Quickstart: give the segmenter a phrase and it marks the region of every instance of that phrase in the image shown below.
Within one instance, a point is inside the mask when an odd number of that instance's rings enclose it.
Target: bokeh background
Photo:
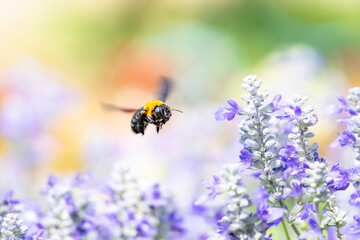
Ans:
[[[322,155],[330,162],[339,162],[352,152],[332,150],[328,147],[342,127],[325,113],[328,106],[335,103],[337,94],[346,94],[348,88],[360,84],[360,4],[359,0],[277,1],[245,0],[200,0],[196,1],[184,0],[133,1],[119,0],[51,0],[0,0],[0,189],[2,194],[11,187],[17,195],[36,199],[49,174],[71,176],[78,172],[90,172],[101,180],[106,178],[114,162],[119,160],[127,163],[141,182],[157,181],[171,189],[182,206],[188,205],[204,191],[199,179],[211,177],[224,163],[238,160],[239,151],[237,122],[215,122],[214,113],[228,99],[240,100],[242,78],[249,74],[257,74],[263,81],[263,87],[273,95],[280,93],[286,98],[294,94],[308,95],[319,116],[319,125],[315,128]],[[138,107],[155,98],[160,86],[159,75],[172,76],[174,87],[167,102],[171,107],[183,110],[183,114],[174,112],[171,120],[158,135],[153,126],[148,127],[145,136],[135,135],[130,130],[131,115],[104,111],[100,106],[100,101],[127,107]]]

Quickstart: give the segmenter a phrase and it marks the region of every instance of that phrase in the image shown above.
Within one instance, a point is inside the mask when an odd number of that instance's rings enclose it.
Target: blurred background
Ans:
[[[348,88],[360,84],[360,4],[358,0],[285,1],[233,0],[192,1],[188,0],[131,1],[119,0],[52,0],[0,0],[0,185],[1,193],[12,187],[17,196],[37,196],[49,173],[70,177],[77,172],[91,172],[100,179],[105,179],[117,159],[128,164],[141,182],[156,181],[164,184],[176,194],[181,204],[187,205],[204,191],[199,179],[208,178],[225,163],[238,160],[239,149],[237,126],[239,119],[229,122],[215,122],[214,113],[228,99],[240,100],[242,78],[249,74],[257,74],[263,81],[263,87],[273,95],[280,93],[286,98],[294,94],[308,95],[310,104],[314,105],[320,121],[315,130],[322,154],[330,162],[339,162],[347,154],[352,157],[352,152],[330,150],[328,146],[342,128],[325,111],[328,105],[336,103],[337,94],[346,94]],[[166,103],[171,107],[182,110],[183,114],[174,112],[171,119],[158,135],[153,126],[149,126],[144,136],[136,135],[130,131],[131,114],[103,111],[99,102],[106,102],[125,107],[138,107],[155,98],[160,86],[159,75],[173,76],[174,87]]]

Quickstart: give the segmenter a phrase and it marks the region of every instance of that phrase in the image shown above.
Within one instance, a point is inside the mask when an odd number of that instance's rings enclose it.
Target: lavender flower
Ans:
[[[253,155],[246,149],[242,149],[240,152],[239,158],[240,160],[242,170],[243,168],[244,170],[249,168],[252,167],[252,159]]]
[[[356,223],[356,224],[351,226],[345,227],[344,226],[341,230],[341,233],[345,235],[350,239],[354,239],[360,237],[360,218],[359,216],[355,216],[353,217]]]
[[[283,220],[287,221],[291,226],[299,239],[312,238],[324,239],[323,230],[334,227],[338,238],[344,239],[340,230],[346,223],[346,213],[335,205],[335,192],[347,189],[351,181],[360,188],[360,176],[358,169],[346,169],[337,164],[330,169],[328,163],[319,155],[317,142],[310,143],[310,139],[316,135],[308,129],[317,124],[318,120],[313,107],[305,105],[308,97],[295,96],[287,101],[285,105],[280,103],[280,96],[276,96],[271,103],[265,104],[268,92],[258,92],[261,82],[255,75],[244,78],[242,86],[248,93],[241,96],[248,106],[241,109],[240,115],[248,117],[240,123],[240,142],[243,146],[239,155],[241,166],[238,167],[234,176],[248,169],[257,170],[260,183],[260,198],[253,201],[257,206],[256,216],[258,220],[253,220],[258,233],[264,238],[267,229],[282,222],[288,240],[290,238]],[[360,122],[360,118],[356,119],[360,110],[360,104],[354,106],[346,102],[343,98],[339,98],[341,102],[341,111],[347,111],[353,116],[350,122],[348,118],[343,121],[350,125],[335,143],[341,146],[349,145],[357,147],[357,132],[360,132],[360,126],[356,121]],[[227,211],[225,215],[218,225],[218,234],[210,239],[241,239],[242,227],[238,226],[239,233],[230,227],[233,222],[228,216],[231,212]],[[227,187],[227,178],[221,175],[216,175],[213,181],[205,181],[205,187],[212,191],[203,198],[213,199],[218,195],[224,193],[231,193]],[[232,120],[240,107],[232,101],[231,107],[225,111],[225,107],[221,107],[216,114],[218,120],[224,120],[228,116],[228,120]],[[296,226],[298,221],[306,221],[309,227],[305,232],[300,233]],[[281,123],[274,123],[272,116],[278,110],[282,111],[276,117],[279,121],[286,122],[282,132],[278,130]],[[352,89],[351,101],[360,101],[360,89]],[[356,204],[357,195],[355,193],[351,201]],[[234,196],[230,194],[228,208]],[[254,233],[247,232],[246,237]],[[239,211],[248,212],[245,208]],[[324,206],[319,204],[324,202]]]
[[[18,206],[20,202],[18,199],[14,199],[13,197],[14,195],[13,190],[8,190],[10,191],[6,192],[3,199],[0,203],[0,223],[1,223],[6,215],[6,214],[11,213],[15,213],[19,211]]]
[[[349,202],[350,205],[355,206],[360,208],[360,189],[357,189],[357,191],[351,195]]]
[[[309,228],[299,236],[299,239],[306,239],[308,238],[313,239],[318,238],[322,240],[326,240],[325,239],[322,232],[319,228],[315,219],[311,218],[308,221]]]
[[[292,131],[289,135],[289,138],[296,150],[296,154],[299,156],[298,160],[300,164],[304,163],[308,159],[311,161],[318,160],[316,159],[317,155],[318,144],[314,142],[311,146],[307,146],[309,142],[309,138],[311,138],[315,135],[313,132],[309,132],[308,128],[315,125],[318,120],[315,114],[312,113],[314,109],[310,106],[306,107],[302,107],[305,102],[307,101],[307,97],[295,96],[287,101],[287,106],[284,110],[284,115],[277,117],[280,119],[285,119],[289,121],[292,125]]]
[[[304,169],[306,176],[302,180],[302,184],[304,187],[304,198],[309,201],[317,204],[321,202],[325,202],[331,195],[331,191],[327,187],[327,183],[324,177],[327,173],[327,167],[326,163],[317,161],[315,162],[308,162],[307,165],[309,167]]]
[[[240,152],[239,158],[241,164],[237,166],[237,171],[223,172],[221,176],[214,176],[214,181],[205,181],[205,187],[211,190],[210,194],[201,198],[212,199],[218,195],[224,193],[229,193],[229,201],[227,205],[227,211],[225,215],[218,225],[218,234],[214,236],[214,239],[230,238],[233,239],[246,239],[249,237],[257,239],[265,237],[265,233],[268,228],[281,222],[284,214],[287,210],[285,205],[279,198],[284,192],[284,188],[276,186],[277,182],[281,181],[274,170],[281,167],[281,161],[277,158],[276,141],[275,136],[272,132],[269,122],[271,118],[270,114],[280,109],[279,102],[282,96],[278,95],[269,103],[264,103],[269,94],[266,91],[258,92],[262,82],[254,74],[243,79],[242,88],[249,92],[240,96],[247,103],[247,108],[241,108],[241,112],[237,111],[240,107],[232,101],[232,110],[221,107],[216,114],[217,120],[223,120],[226,116],[223,114],[231,112],[229,120],[233,119],[235,109],[238,114],[248,117],[240,123],[240,142],[244,147]],[[235,179],[240,179],[240,172],[249,168],[256,170],[260,170],[260,177],[262,189],[271,193],[264,195],[267,199],[262,199],[262,203],[258,205],[256,214],[249,214],[246,210],[247,205],[243,207],[237,208],[233,201],[238,201],[245,198],[244,202],[249,202],[249,196],[241,194],[238,196],[228,189],[229,184],[230,174],[234,175]],[[238,189],[243,189],[242,182],[234,182],[238,187]],[[253,226],[257,226],[257,231],[250,230]],[[241,215],[240,219],[234,216]],[[244,223],[247,218],[248,224]]]
[[[275,157],[276,155],[274,147],[276,141],[272,133],[268,124],[271,118],[269,114],[275,111],[280,97],[276,97],[271,103],[267,104],[263,103],[269,94],[266,92],[257,92],[260,86],[262,81],[253,75],[245,78],[244,77],[242,86],[248,93],[241,96],[242,99],[249,105],[244,109],[244,113],[248,118],[244,120],[240,123],[240,132],[241,136],[240,141],[245,147],[241,150],[240,159],[243,163],[245,162],[254,169],[265,170],[264,174],[270,174],[271,169],[279,166],[280,161],[275,161]],[[253,162],[250,164],[249,158]]]
[[[242,114],[242,110],[234,100],[228,100],[228,105],[224,105],[217,110],[215,114],[215,119],[219,121],[225,120],[225,119],[229,121],[233,120],[236,115],[240,115]]]
[[[304,211],[299,215],[297,216],[303,220],[304,220],[308,218],[316,213],[315,211],[315,207],[314,205],[307,202],[305,202],[304,207]]]
[[[355,167],[348,169],[349,170],[339,168],[339,170],[335,173],[337,181],[338,179],[337,187],[347,186],[351,182],[356,190],[351,196],[349,200],[349,204],[356,207],[360,207],[360,189],[359,191],[360,183],[359,167],[360,161],[360,136],[359,132],[360,128],[360,88],[356,87],[349,89],[349,94],[346,96],[347,102],[343,96],[338,98],[341,104],[338,108],[339,109],[338,113],[344,111],[348,113],[348,116],[339,120],[338,122],[346,124],[346,129],[342,134],[341,133],[331,146],[336,146],[343,147],[348,145],[353,149],[356,154],[356,158],[354,162]],[[356,225],[352,226],[356,228]],[[356,221],[359,219],[355,219]],[[351,231],[351,227],[349,230]]]
[[[299,175],[297,176],[301,182],[304,194],[300,196],[302,201],[308,201],[315,204],[315,216],[309,216],[309,205],[306,205],[305,212],[298,214],[303,219],[309,217],[308,223],[310,226],[308,230],[300,235],[299,238],[305,238],[314,234],[321,238],[323,235],[319,227],[320,225],[322,228],[335,226],[339,237],[342,238],[339,228],[346,224],[344,211],[338,209],[335,205],[335,197],[334,192],[340,190],[345,190],[349,185],[349,172],[338,165],[336,165],[329,171],[328,163],[323,159],[318,156],[318,143],[309,144],[309,138],[313,137],[314,133],[308,131],[309,127],[314,126],[317,122],[317,118],[313,111],[313,107],[302,107],[308,98],[296,96],[288,101],[288,106],[284,111],[284,116],[280,116],[279,119],[288,119],[293,126],[292,133],[289,134],[289,138],[296,150],[299,162]],[[323,209],[324,219],[320,219],[321,211],[318,204],[325,203],[326,208]],[[299,212],[298,208],[294,207],[291,213],[291,217],[295,215]]]
[[[23,225],[23,220],[18,219],[18,218],[17,214],[12,213],[8,213],[4,218],[1,225],[1,235],[4,239],[9,240],[20,240],[24,239],[24,235],[28,229],[28,227]]]
[[[183,219],[184,218],[180,217],[173,199],[168,191],[158,184],[154,184],[151,188],[149,193],[143,196],[143,200],[148,207],[150,207],[150,214],[154,217],[159,220],[159,224],[157,227],[157,231],[156,238],[171,239],[178,238],[184,235],[186,231],[183,226]]]
[[[228,196],[228,201],[226,205],[226,210],[225,215],[218,223],[218,229],[216,234],[208,239],[260,239],[265,235],[266,229],[262,228],[261,224],[262,219],[259,217],[262,215],[267,216],[271,216],[273,212],[264,210],[264,211],[258,214],[253,214],[246,209],[252,205],[249,197],[246,193],[246,190],[242,183],[242,178],[240,174],[239,165],[235,163],[225,165],[222,172],[218,175],[217,180],[219,187],[225,190],[221,192],[217,192],[216,196],[226,192]],[[263,221],[271,220],[270,217]],[[259,229],[255,229],[257,225]]]
[[[74,179],[60,180],[53,176],[49,177],[47,188],[43,192],[44,195],[47,201],[45,206],[40,214],[37,225],[44,229],[47,236],[51,238],[71,239],[78,239],[89,234],[98,227],[95,220],[94,204],[91,200],[92,196],[92,192],[85,187],[86,180],[85,177],[78,175]]]
[[[346,190],[350,184],[350,171],[344,168],[340,167],[340,164],[338,163],[333,166],[330,172],[326,175],[327,181],[328,186],[330,190],[330,191],[334,192],[335,191]]]
[[[342,132],[344,133],[338,134],[338,138],[329,146],[332,147],[343,147],[349,145],[349,146],[353,146],[356,141],[356,139],[354,135],[350,132],[346,130]]]
[[[211,192],[207,195],[202,196],[195,204],[198,205],[208,200],[214,200],[217,195],[221,194],[226,191],[226,189],[224,185],[221,181],[220,177],[216,176],[218,175],[213,175],[213,180],[202,180],[202,182],[203,186],[209,190],[211,190]]]
[[[130,239],[140,237],[147,239],[153,238],[157,232],[156,227],[160,222],[150,214],[151,208],[141,201],[142,197],[140,189],[134,176],[130,173],[128,169],[120,163],[116,163],[112,172],[108,187],[109,191],[109,198],[107,204],[107,208],[106,215],[112,216],[113,221],[112,234],[115,237],[123,239]]]
[[[8,213],[2,222],[2,234],[7,236],[11,239],[41,240],[46,239],[103,239],[146,240],[175,239],[183,236],[187,233],[183,226],[183,220],[178,211],[176,205],[169,192],[158,184],[153,184],[149,190],[141,190],[134,177],[128,169],[119,163],[114,165],[113,171],[105,192],[91,185],[91,176],[87,174],[83,175],[79,174],[70,179],[61,179],[54,176],[49,176],[47,187],[42,192],[45,201],[38,204],[23,203],[19,214],[28,217],[26,222],[29,227],[20,227],[22,221],[18,221],[10,210],[15,210],[6,206],[19,201],[12,199],[12,191],[7,194],[5,200],[4,214]]]
[[[130,172],[128,168],[117,162],[114,166],[108,186],[108,199],[106,203],[106,211],[103,213],[108,216],[111,221],[111,234],[114,238],[129,239],[171,239],[182,236],[186,232],[182,225],[182,218],[179,217],[174,202],[167,191],[157,184],[153,185],[148,193],[142,192],[135,178]]]
[[[284,180],[288,178],[294,171],[299,171],[299,163],[298,158],[296,154],[296,147],[291,144],[286,142],[284,146],[279,150],[278,155],[282,161],[283,163],[283,168],[282,179]]]
[[[277,222],[276,225],[280,222],[282,221],[282,217],[284,213],[284,211],[280,208],[273,208],[269,207],[269,205],[265,203],[262,203],[258,205],[257,212],[261,219],[265,221],[273,221]],[[278,223],[277,220],[280,220]]]
[[[350,115],[337,121],[346,124],[346,130],[341,134],[339,134],[337,139],[332,143],[331,147],[343,147],[347,145],[352,147],[356,154],[356,160],[360,162],[360,137],[359,133],[360,127],[360,115],[359,117],[360,109],[360,87],[355,87],[350,89],[349,88],[349,93],[346,98],[339,96],[338,99],[341,104],[335,107],[339,110],[334,112],[337,113],[346,112]],[[360,164],[356,162],[357,165]]]

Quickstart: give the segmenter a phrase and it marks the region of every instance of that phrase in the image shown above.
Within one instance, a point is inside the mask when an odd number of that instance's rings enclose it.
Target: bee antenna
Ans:
[[[170,109],[181,113],[183,113],[183,111],[176,109]]]

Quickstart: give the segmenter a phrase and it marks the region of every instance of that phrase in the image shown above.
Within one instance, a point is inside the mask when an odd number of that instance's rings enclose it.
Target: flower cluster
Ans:
[[[265,102],[269,94],[265,91],[260,92],[261,80],[252,75],[243,79],[242,87],[248,92],[240,97],[246,103],[246,107],[241,107],[233,100],[228,101],[229,106],[221,106],[215,114],[216,120],[233,120],[237,114],[246,118],[240,122],[240,142],[242,146],[239,157],[239,163],[234,171],[229,174],[234,178],[241,179],[240,174],[245,171],[256,171],[253,175],[259,178],[259,189],[252,194],[253,198],[249,198],[246,190],[242,191],[242,197],[246,197],[247,201],[257,206],[257,210],[249,215],[258,219],[251,222],[255,224],[261,219],[262,232],[259,227],[252,227],[253,231],[258,231],[263,239],[266,239],[267,229],[281,222],[287,239],[295,234],[299,239],[314,238],[323,239],[331,234],[334,228],[339,239],[344,239],[344,231],[346,223],[346,212],[336,206],[336,192],[344,190],[356,179],[358,184],[360,179],[356,168],[346,169],[337,164],[330,168],[329,164],[319,155],[317,142],[311,143],[310,139],[316,135],[308,130],[318,122],[317,116],[313,113],[314,108],[310,106],[304,106],[308,97],[295,96],[282,103],[280,95],[276,95],[271,102]],[[349,145],[356,146],[357,139],[360,135],[355,134],[360,124],[356,126],[354,117],[360,109],[360,89],[351,91],[350,101],[358,101],[351,105],[341,98],[341,106],[333,107],[337,112],[346,111],[352,115],[351,119],[352,125],[347,127],[346,132],[338,137],[337,143],[342,146]],[[225,181],[220,177],[214,177],[214,181],[205,181],[204,186],[212,191],[208,196],[211,200],[221,193],[227,193],[229,197],[226,208],[233,207],[232,202],[241,199],[229,188],[224,187]],[[224,239],[257,239],[257,235],[252,232],[243,231],[244,225],[232,225],[231,232],[227,231]],[[360,206],[360,198],[357,190],[351,198],[351,202]],[[244,214],[249,214],[249,209],[243,208],[238,208],[236,213],[237,219]],[[244,189],[242,182],[233,182],[233,188]],[[288,232],[287,223],[293,229],[293,233]],[[224,220],[219,220],[218,224],[224,227]],[[300,232],[299,227],[303,229],[306,225],[305,231]],[[342,121],[349,124],[348,118]],[[220,229],[217,234],[225,232]],[[279,126],[283,126],[281,133]],[[353,225],[353,230],[358,225]],[[268,235],[267,240],[272,237]],[[225,217],[230,214],[228,211]]]
[[[349,88],[349,93],[346,97],[338,96],[339,105],[335,105],[331,106],[331,113],[336,114],[344,114],[344,116],[337,121],[340,123],[345,124],[345,129],[330,146],[335,147],[342,147],[349,146],[355,153],[355,157],[352,161],[353,165],[347,172],[343,169],[338,170],[339,174],[335,175],[335,180],[341,175],[340,179],[342,180],[337,187],[344,187],[350,185],[351,183],[354,188],[353,192],[348,200],[350,205],[355,207],[360,208],[360,159],[360,87],[355,87],[350,89]],[[359,218],[356,212],[353,216],[356,223],[354,226],[341,228],[341,233],[351,236],[353,238],[359,237]]]
[[[338,120],[338,122],[345,124],[346,128],[338,137],[332,144],[333,147],[338,147],[351,146],[354,151],[355,151],[356,155],[356,160],[355,164],[359,166],[360,160],[360,100],[360,87],[355,87],[350,89],[349,88],[349,93],[347,96],[347,100],[342,96],[338,96],[338,99],[341,105],[333,105],[331,113],[339,114],[343,112],[348,114],[347,116]]]
[[[108,198],[106,202],[107,208],[104,213],[112,220],[113,227],[112,228],[112,235],[122,239],[131,239],[135,238],[150,239],[170,239],[176,236],[180,236],[185,232],[181,225],[182,219],[177,216],[177,212],[173,201],[169,194],[160,185],[155,184],[146,192],[141,192],[135,177],[128,171],[130,170],[120,164],[116,164],[112,173],[111,178],[107,187],[107,192]]]
[[[36,205],[12,200],[12,194],[6,194],[7,204],[19,204],[23,205],[17,213],[13,208],[4,209],[3,213],[1,233],[4,239],[90,239],[122,239],[126,240],[155,239],[175,239],[184,236],[185,230],[182,225],[182,217],[180,217],[175,204],[169,193],[158,184],[151,186],[149,190],[141,190],[136,180],[129,170],[121,164],[115,164],[114,168],[106,188],[99,190],[98,186],[93,186],[90,175],[78,176],[72,179],[60,179],[54,176],[49,177],[47,186],[42,192],[44,200]],[[24,219],[26,227],[19,218],[17,214]]]
[[[200,205],[205,201],[213,199],[218,195],[227,193],[228,200],[226,204],[225,213],[223,217],[218,222],[218,232],[208,239],[217,240],[225,240],[229,238],[233,239],[248,239],[249,236],[253,239],[264,239],[267,228],[279,219],[283,213],[275,208],[269,208],[269,206],[265,204],[261,205],[256,214],[253,214],[249,209],[253,204],[242,181],[240,166],[238,163],[234,163],[225,165],[222,171],[218,175],[214,175],[212,181],[204,180],[203,184],[212,192],[207,195],[202,196],[196,203],[196,205]]]
[[[17,218],[19,217],[14,213],[10,213],[5,216],[5,217],[2,222],[1,229],[1,236],[5,239],[19,240],[24,239],[24,235],[28,229],[28,227],[23,225],[23,220]]]
[[[18,206],[19,202],[21,202],[17,199],[14,199],[14,195],[12,190],[9,190],[4,196],[0,204],[0,222],[2,222],[7,213],[13,213],[19,211]]]

